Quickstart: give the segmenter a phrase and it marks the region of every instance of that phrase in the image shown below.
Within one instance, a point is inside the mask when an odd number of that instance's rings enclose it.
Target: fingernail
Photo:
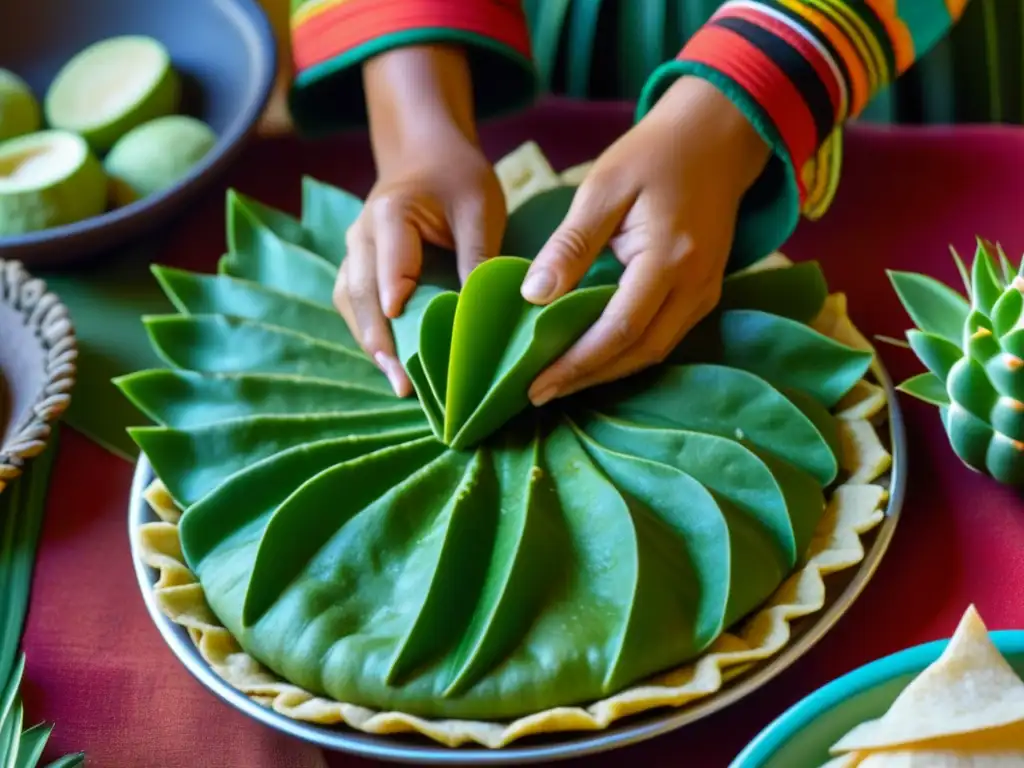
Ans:
[[[557,393],[557,387],[550,385],[539,390],[540,391],[530,396],[531,401],[535,407],[540,407],[551,401]]]
[[[541,269],[534,272],[530,273],[524,281],[521,291],[522,296],[528,301],[533,302],[541,302],[547,300],[555,290],[556,283],[554,274],[549,270],[545,269]]]
[[[375,353],[375,360],[388,379],[396,395],[396,396],[403,397],[403,372],[400,364],[397,359],[382,352]]]

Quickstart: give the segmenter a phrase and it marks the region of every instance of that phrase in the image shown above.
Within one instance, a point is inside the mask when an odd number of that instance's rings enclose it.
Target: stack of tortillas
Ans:
[[[967,611],[944,653],[909,684],[882,718],[860,724],[833,746],[832,753],[838,756],[825,768],[1019,768],[1024,765],[1024,683],[993,643],[981,618],[972,605]]]

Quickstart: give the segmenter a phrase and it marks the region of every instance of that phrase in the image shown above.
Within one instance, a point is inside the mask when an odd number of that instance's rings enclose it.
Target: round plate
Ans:
[[[910,648],[872,662],[833,681],[797,703],[766,728],[733,762],[729,768],[789,768],[794,765],[822,765],[828,761],[830,747],[860,723],[883,715],[907,684],[939,657],[950,640],[940,640]],[[1024,675],[1024,630],[1004,630],[991,633],[993,641],[1019,675]]]
[[[145,34],[159,40],[168,48],[174,65],[183,78],[183,111],[209,123],[219,140],[205,158],[174,186],[124,207],[76,223],[18,236],[0,238],[0,251],[31,266],[69,263],[117,246],[165,221],[207,186],[241,150],[243,140],[249,135],[269,98],[276,75],[276,50],[272,29],[257,0],[91,0],[85,5],[79,0],[31,0],[27,2],[0,2],[0,66],[23,76],[41,101],[59,68],[75,54],[95,41],[123,34]]]
[[[477,747],[450,748],[433,744],[422,737],[370,735],[343,727],[329,727],[292,720],[254,702],[219,678],[202,658],[184,628],[175,624],[159,610],[152,588],[158,574],[141,560],[136,533],[141,524],[158,520],[142,495],[155,476],[147,459],[141,456],[135,471],[129,510],[129,530],[135,568],[147,609],[163,637],[177,657],[200,682],[233,707],[276,730],[327,749],[393,761],[433,765],[524,764],[578,757],[619,748],[655,737],[697,721],[749,695],[782,672],[813,647],[842,616],[872,577],[889,545],[899,518],[905,492],[906,448],[904,426],[892,380],[880,365],[878,373],[888,397],[888,447],[892,455],[892,467],[888,474],[889,500],[882,524],[862,538],[867,553],[859,566],[827,577],[826,604],[821,611],[792,623],[792,641],[775,656],[728,681],[719,692],[682,708],[656,710],[619,721],[604,731],[532,737],[497,750]]]

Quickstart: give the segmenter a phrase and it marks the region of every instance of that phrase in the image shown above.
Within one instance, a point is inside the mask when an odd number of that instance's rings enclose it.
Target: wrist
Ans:
[[[725,173],[738,185],[740,194],[745,193],[762,173],[772,153],[772,149],[736,104],[712,83],[697,76],[683,76],[667,89],[649,114],[651,118],[675,123],[683,134],[682,141],[698,140],[713,148]]]
[[[372,145],[379,166],[390,157],[400,156],[411,150],[427,150],[439,142],[458,141],[478,142],[475,119],[471,75],[465,52],[460,47],[443,45],[428,45],[397,48],[370,59],[362,66]]]

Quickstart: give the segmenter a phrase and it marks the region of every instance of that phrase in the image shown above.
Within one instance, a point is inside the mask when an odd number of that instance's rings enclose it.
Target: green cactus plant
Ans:
[[[424,716],[494,720],[595,700],[702,654],[726,630],[764,602],[798,564],[825,509],[826,492],[840,476],[838,426],[829,409],[863,377],[873,356],[835,342],[809,327],[827,297],[824,279],[816,263],[728,277],[719,309],[664,364],[642,375],[534,409],[525,395],[532,378],[567,348],[606,305],[622,268],[605,252],[579,288],[545,309],[529,305],[518,294],[529,260],[568,207],[573,190],[544,191],[510,216],[504,256],[477,267],[460,291],[451,253],[428,252],[420,285],[393,327],[401,359],[415,385],[417,399],[398,400],[330,305],[332,277],[345,251],[341,234],[360,210],[358,199],[307,178],[301,221],[232,193],[228,202],[229,249],[216,276],[156,267],[155,273],[179,314],[145,319],[154,347],[169,369],[138,372],[118,381],[120,388],[158,425],[131,430],[170,495],[183,510],[179,525],[182,550],[214,613],[248,653],[296,686],[344,702]]]
[[[933,278],[916,273],[892,271],[888,274],[901,302],[916,326],[905,333],[910,347],[928,370],[899,384],[900,391],[938,407],[954,452],[968,467],[989,475],[1002,483],[1017,486],[1024,484],[1024,297],[1024,276],[1012,266],[1002,248],[980,239],[969,271],[954,249],[953,256],[964,283],[965,296]]]

